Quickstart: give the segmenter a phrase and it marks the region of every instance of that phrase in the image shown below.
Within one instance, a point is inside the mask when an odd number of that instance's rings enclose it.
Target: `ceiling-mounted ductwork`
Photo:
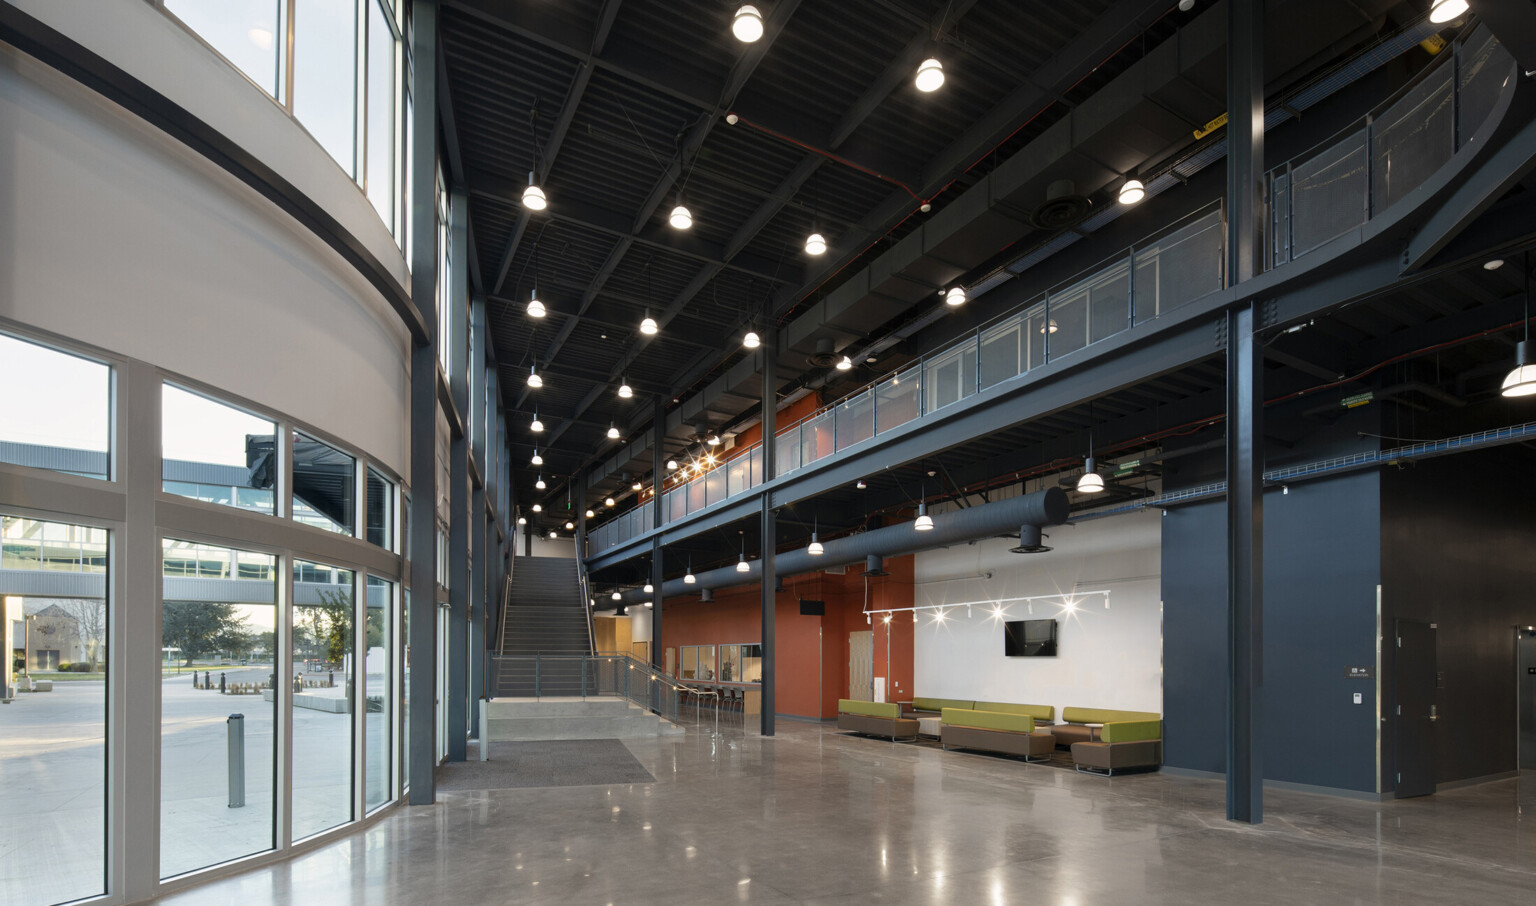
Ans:
[[[1048,184],[1045,200],[1030,213],[1030,222],[1038,229],[1054,232],[1072,226],[1085,218],[1092,208],[1092,201],[1087,197],[1077,193],[1075,183],[1069,179],[1058,179]]]
[[[1015,531],[1020,526],[1044,526],[1062,524],[1070,514],[1069,496],[1059,488],[1049,488],[1030,494],[940,514],[931,514],[935,529],[923,532],[914,531],[911,523],[906,522],[823,542],[823,554],[812,556],[803,548],[776,555],[775,570],[777,578],[814,572],[880,558],[903,555],[934,548],[976,541]],[[679,579],[667,581],[659,591],[664,596],[760,583],[763,567],[760,560],[751,562],[749,572],[738,572],[734,565],[695,574],[696,582],[690,586]],[[650,596],[633,590],[625,594],[625,601],[637,602]]]
[[[834,347],[834,339],[827,337],[823,337],[816,340],[816,352],[806,358],[807,363],[816,368],[829,368],[834,366],[838,359]]]
[[[1033,524],[1025,524],[1020,527],[1019,536],[1020,541],[1019,545],[1010,549],[1012,553],[1027,554],[1047,552],[1054,548],[1043,544],[1043,533],[1042,526]]]
[[[891,575],[883,566],[883,556],[876,554],[871,554],[866,557],[866,565],[862,575],[865,577],[883,577]]]

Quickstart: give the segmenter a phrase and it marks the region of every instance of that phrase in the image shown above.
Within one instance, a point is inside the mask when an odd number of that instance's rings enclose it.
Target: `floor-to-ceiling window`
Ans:
[[[297,841],[353,819],[354,697],[357,659],[355,643],[356,596],[353,571],[300,560],[293,564],[292,646],[293,688],[291,703],[293,749],[292,772],[292,835]]]

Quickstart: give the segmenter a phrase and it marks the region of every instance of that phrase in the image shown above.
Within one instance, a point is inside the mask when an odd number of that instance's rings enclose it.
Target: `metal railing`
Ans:
[[[684,697],[695,691],[628,653],[584,655],[503,655],[492,658],[495,696],[543,699],[564,699],[621,698],[675,722]]]
[[[780,476],[837,454],[1193,302],[1224,287],[1224,222],[1220,205],[1213,205],[1129,248],[1080,277],[1048,291],[1011,313],[826,407],[776,433],[776,474]],[[715,468],[661,494],[664,522],[671,522],[754,488],[765,481],[760,443]],[[590,531],[588,557],[645,533],[652,525],[649,502]]]
[[[1482,25],[1462,34],[1416,79],[1348,128],[1269,172],[1266,179],[1269,214],[1268,266],[1283,265],[1368,222],[1428,180],[1468,143],[1492,111],[1505,84],[1514,73],[1514,60]]]
[[[579,592],[586,623],[588,642],[587,650],[589,654],[596,654],[595,638],[592,613],[594,602],[588,574],[585,565],[580,537],[572,540],[576,547],[576,558]]]

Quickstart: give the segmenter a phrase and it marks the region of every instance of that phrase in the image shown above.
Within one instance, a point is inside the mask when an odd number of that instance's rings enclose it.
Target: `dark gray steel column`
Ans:
[[[663,549],[658,538],[652,540],[651,548],[650,582],[654,589],[651,612],[651,665],[664,668],[662,639],[663,623],[663,599],[662,590],[665,579],[664,574]]]
[[[584,558],[590,555],[585,546],[587,527],[586,511],[587,507],[587,487],[588,475],[585,471],[573,477],[572,482],[576,489],[576,499],[575,503],[577,511],[575,522],[577,526],[575,539],[579,556]]]
[[[653,452],[652,495],[653,528],[659,528],[664,524],[663,497],[665,480],[667,475],[665,446],[666,428],[665,399],[658,397],[653,406],[652,445]],[[662,639],[664,602],[661,590],[665,581],[663,550],[658,539],[653,541],[651,547],[651,583],[655,589],[652,606],[652,626],[651,663],[655,666],[664,667]]]
[[[1256,336],[1260,303],[1250,300],[1227,313],[1227,486],[1229,615],[1227,805],[1228,819],[1255,824],[1262,822],[1261,694],[1262,686],[1263,432],[1263,352]],[[1240,285],[1251,280],[1258,270],[1263,166],[1263,3],[1229,3],[1228,102],[1227,268],[1229,284]]]
[[[412,298],[434,341],[412,349],[410,467],[412,514],[410,526],[410,557],[411,623],[408,644],[410,714],[408,728],[410,805],[423,805],[435,803],[435,719],[437,627],[435,587],[435,521],[436,373],[437,365],[435,297],[436,273],[436,128],[416,128],[410,169],[411,283]],[[436,81],[437,0],[413,0],[412,54],[415,68],[414,113],[418,123],[436,123]]]
[[[775,634],[776,576],[775,571],[776,515],[769,492],[761,495],[760,527],[761,549],[761,584],[760,589],[762,664],[761,697],[761,734],[771,737],[775,732],[775,707],[776,649]],[[763,453],[763,481],[768,481],[776,473],[776,422],[777,400],[776,359],[778,343],[777,331],[771,328],[765,331],[765,344],[761,347],[762,363],[761,417]]]
[[[465,761],[468,730],[469,619],[469,503],[467,457],[467,444],[461,435],[450,442],[450,515],[447,564],[444,572],[449,583],[448,662],[446,698],[447,722],[446,761]]]
[[[472,528],[470,579],[469,630],[468,636],[469,688],[468,737],[479,739],[479,723],[480,701],[485,695],[485,679],[489,600],[488,583],[495,564],[488,561],[488,520],[486,505],[486,489],[482,486],[474,489],[469,517]],[[493,537],[493,527],[489,533]]]

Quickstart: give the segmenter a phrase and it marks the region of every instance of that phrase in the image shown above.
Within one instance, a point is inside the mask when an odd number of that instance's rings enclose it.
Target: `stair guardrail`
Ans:
[[[581,538],[577,537],[574,541],[576,545],[576,555],[575,559],[577,566],[578,582],[583,608],[585,614],[588,638],[588,645],[587,650],[589,654],[596,654],[593,620],[594,598],[592,594],[582,549]]]
[[[492,658],[495,681],[492,688],[494,697],[586,699],[595,698],[621,698],[670,720],[677,720],[683,698],[688,695],[698,696],[705,691],[692,689],[628,653],[607,653],[590,655],[498,655]]]

